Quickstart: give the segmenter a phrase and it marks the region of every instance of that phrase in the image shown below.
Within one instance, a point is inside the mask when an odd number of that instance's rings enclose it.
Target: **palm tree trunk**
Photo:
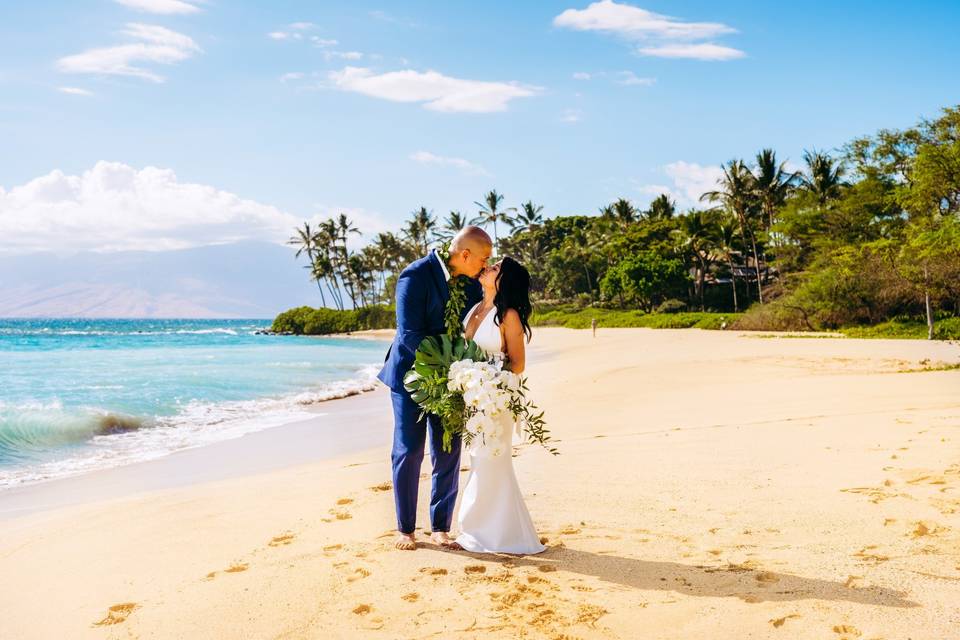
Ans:
[[[928,340],[933,340],[934,334],[934,321],[932,312],[932,308],[929,291],[925,286],[924,290],[925,306],[928,334]],[[926,284],[926,282],[928,275],[927,267],[924,265],[924,279]]]
[[[743,246],[745,247],[747,243],[747,239],[745,227],[744,215],[739,211],[735,211],[737,216],[738,226],[741,234],[741,238],[743,242]],[[749,287],[747,283],[747,293],[749,297]]]
[[[754,234],[751,231],[750,236],[755,263],[755,268],[757,279],[758,300],[761,305],[763,304],[762,291],[761,278],[760,274],[759,263]]]
[[[730,268],[731,274],[732,291],[733,295],[734,313],[738,312],[738,305],[736,288],[735,273],[732,259],[728,253],[728,263]]]
[[[699,289],[700,309],[702,313],[705,310],[704,301],[705,268],[706,268],[705,262],[703,258],[698,253],[698,258],[700,263],[699,274]]]
[[[326,307],[325,297],[324,294],[321,282],[320,283],[320,278],[317,278],[316,281],[321,298],[322,306]]]

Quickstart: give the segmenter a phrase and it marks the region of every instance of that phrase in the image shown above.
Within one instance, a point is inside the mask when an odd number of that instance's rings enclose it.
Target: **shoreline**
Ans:
[[[381,405],[386,406],[385,390],[379,382],[374,389],[327,400],[306,407],[315,417],[254,431],[241,436],[176,451],[152,460],[140,461],[10,488],[0,491],[0,521],[64,507],[84,505],[234,478],[249,476],[352,454],[382,445],[384,433],[388,442],[391,434],[381,420]],[[359,432],[349,432],[342,428],[348,424],[361,426]]]
[[[517,557],[442,551],[427,541],[430,460],[421,467],[418,551],[393,550],[394,507],[390,482],[391,415],[384,389],[335,402],[342,448],[320,459],[332,431],[293,424],[238,438],[232,451],[202,447],[178,470],[169,465],[161,475],[179,485],[0,520],[0,601],[10,604],[0,622],[0,637],[35,638],[304,637],[455,638],[647,638],[655,640],[708,637],[796,638],[833,637],[949,637],[960,621],[953,588],[960,575],[953,562],[960,539],[960,370],[921,370],[924,366],[960,362],[959,346],[938,342],[869,339],[753,340],[729,332],[617,329],[597,333],[554,328],[535,333],[528,359],[531,396],[545,411],[560,457],[528,444],[515,447],[514,468],[531,514],[549,549],[536,557]],[[244,472],[203,479],[207,464]],[[50,617],[50,601],[72,604]],[[256,468],[278,449],[273,469]],[[470,463],[463,459],[461,487]]]

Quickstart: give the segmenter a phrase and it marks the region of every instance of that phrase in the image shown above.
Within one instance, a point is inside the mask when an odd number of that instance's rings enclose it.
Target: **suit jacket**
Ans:
[[[396,286],[396,335],[385,357],[385,363],[377,378],[394,391],[405,392],[402,379],[413,365],[416,351],[424,337],[445,334],[444,315],[445,306],[449,296],[449,288],[438,259],[431,253],[407,266],[400,274]],[[478,281],[471,278],[465,288],[466,299],[463,316],[482,298],[482,290]]]

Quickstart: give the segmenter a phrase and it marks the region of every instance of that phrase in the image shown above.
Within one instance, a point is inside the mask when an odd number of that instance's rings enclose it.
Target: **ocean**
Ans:
[[[269,327],[269,320],[172,320],[0,319],[0,490],[161,457],[174,452],[240,436],[316,415],[315,403],[371,389],[387,348],[385,341],[318,337],[257,335],[256,331]]]

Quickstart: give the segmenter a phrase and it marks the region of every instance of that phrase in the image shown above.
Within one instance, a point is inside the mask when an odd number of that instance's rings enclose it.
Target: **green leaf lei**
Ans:
[[[452,340],[463,335],[464,329],[462,321],[462,315],[466,301],[465,287],[467,278],[462,275],[455,275],[450,277],[448,281],[449,297],[444,310],[444,322],[447,336]],[[450,249],[450,242],[446,241],[438,251],[440,258],[449,265]]]

